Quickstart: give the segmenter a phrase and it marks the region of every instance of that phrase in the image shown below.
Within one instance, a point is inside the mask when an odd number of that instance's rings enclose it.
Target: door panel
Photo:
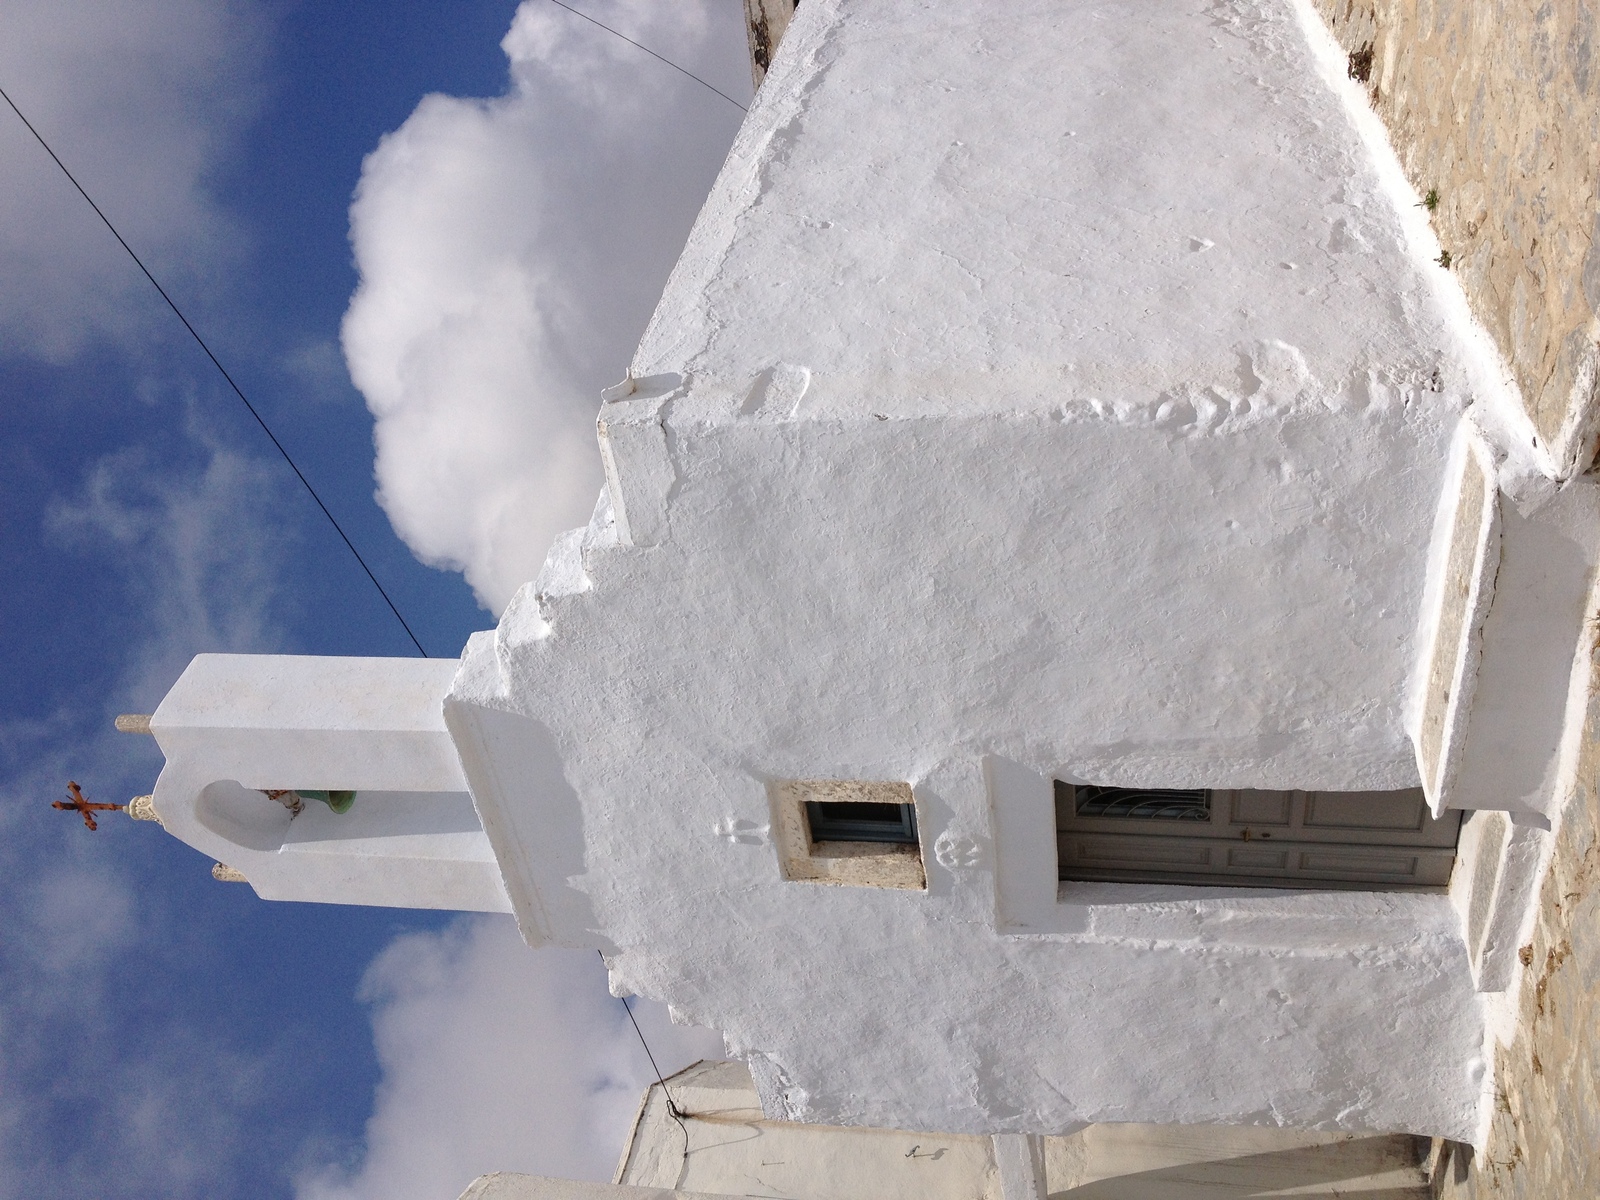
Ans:
[[[1268,791],[1238,790],[1225,793],[1229,798],[1229,810],[1231,822],[1235,824],[1252,824],[1274,826],[1289,826],[1292,819],[1292,793]]]
[[[1208,868],[1212,866],[1213,855],[1226,848],[1216,844],[1195,839],[1156,839],[1097,837],[1079,837],[1071,843],[1077,860],[1087,866],[1119,867],[1145,865],[1160,867],[1173,866]]]
[[[1421,788],[1406,792],[1394,793],[1372,792],[1340,793],[1318,792],[1305,793],[1304,825],[1308,828],[1420,833],[1428,827],[1430,816]]]

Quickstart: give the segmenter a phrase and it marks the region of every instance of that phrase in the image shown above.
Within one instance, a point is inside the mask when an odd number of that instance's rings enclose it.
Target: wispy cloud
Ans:
[[[503,41],[514,81],[508,95],[487,102],[432,95],[368,157],[350,218],[361,283],[345,320],[343,341],[352,376],[376,418],[378,497],[400,535],[426,563],[462,569],[483,603],[495,612],[536,572],[555,534],[588,518],[601,479],[593,427],[600,388],[619,379],[741,117],[731,105],[613,36],[543,0],[529,0]],[[743,32],[737,0],[691,0],[666,6],[641,0],[594,0],[592,13],[703,72],[744,71]]]
[[[383,1081],[368,1128],[366,1157],[353,1171],[325,1165],[308,1170],[298,1189],[299,1200],[438,1200],[459,1194],[476,1175],[502,1169],[593,1181],[609,1179],[644,1087],[654,1078],[621,1002],[607,997],[604,967],[593,952],[553,949],[532,951],[522,944],[509,917],[472,917],[442,933],[403,936],[372,964],[361,993],[371,1006]],[[661,1070],[669,1073],[699,1058],[722,1057],[721,1037],[707,1030],[671,1026],[661,1005],[635,1000],[636,1013]]]
[[[271,613],[285,599],[278,585],[297,535],[293,526],[267,517],[296,501],[282,473],[203,434],[194,427],[189,445],[197,460],[188,471],[172,463],[156,463],[150,450],[136,444],[92,464],[77,495],[57,500],[48,510],[47,529],[60,543],[109,554],[123,565],[128,604],[141,614],[143,637],[129,649],[121,689],[150,703],[158,699],[190,658],[200,651],[258,651],[277,648],[283,639]]]
[[[268,580],[281,559],[282,541],[261,519],[262,469],[219,448],[201,446],[196,467],[153,470],[140,449],[119,453],[89,467],[81,491],[52,508],[52,530],[95,565],[95,587],[122,592],[151,617],[133,646],[108,650],[122,664],[91,728],[70,714],[5,729],[8,757],[26,764],[0,784],[0,910],[9,931],[0,950],[0,1197],[210,1195],[229,1178],[272,1092],[267,1079],[287,1046],[245,1051],[231,1037],[196,1025],[188,1012],[149,993],[161,976],[146,968],[189,940],[166,898],[148,893],[150,866],[136,856],[155,830],[117,825],[93,835],[46,807],[70,775],[83,780],[94,798],[118,800],[148,787],[155,765],[153,747],[110,731],[110,717],[124,697],[157,698],[195,648],[262,649],[271,639],[269,587],[235,589],[219,577]]]
[[[211,197],[207,185],[260,96],[255,77],[269,28],[263,6],[239,0],[79,0],[67,6],[48,0],[0,0],[0,82],[156,273],[174,287],[197,275],[213,275],[236,260],[240,232]],[[146,282],[8,108],[0,108],[0,260],[7,276],[0,290],[0,346],[61,362],[98,337],[131,344],[165,316]]]

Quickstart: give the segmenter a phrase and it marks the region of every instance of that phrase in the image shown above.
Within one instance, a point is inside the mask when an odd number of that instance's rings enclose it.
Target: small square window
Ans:
[[[865,801],[848,802],[810,800],[805,805],[809,834],[813,843],[828,841],[849,841],[915,845],[918,841],[914,804]]]
[[[919,841],[914,800],[910,785],[899,781],[820,781],[780,781],[769,785],[781,871],[785,880],[923,890],[926,882]]]

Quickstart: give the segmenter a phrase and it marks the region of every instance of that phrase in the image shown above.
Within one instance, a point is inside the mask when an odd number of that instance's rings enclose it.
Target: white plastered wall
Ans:
[[[1046,1196],[1167,1197],[1184,1200],[1240,1200],[1247,1196],[1377,1197],[1412,1200],[1427,1190],[1414,1139],[1403,1135],[1382,1136],[1231,1126],[1095,1125],[1062,1138],[1004,1134],[990,1137],[799,1124],[765,1119],[749,1075],[740,1063],[700,1063],[647,1089],[615,1177],[620,1185],[667,1187],[737,1195],[779,1195],[796,1200],[1043,1200]],[[669,1088],[677,1113],[670,1112],[662,1090]]]
[[[514,1173],[502,1172],[483,1176],[476,1180],[462,1193],[459,1200],[737,1200],[733,1197],[720,1197],[703,1193],[537,1177]]]
[[[864,5],[802,4],[632,366],[600,417],[609,487],[589,528],[564,536],[493,635],[473,640],[447,708],[487,828],[530,937],[606,950],[616,987],[667,1000],[682,1017],[725,1030],[774,1117],[960,1132],[1057,1132],[1083,1121],[1232,1122],[1474,1135],[1484,1083],[1482,1007],[1458,916],[1446,896],[1055,886],[1048,779],[1172,787],[1402,788],[1418,782],[1403,718],[1434,511],[1459,415],[1504,386],[1390,163],[1383,170],[1288,4],[987,4],[937,12],[905,0]],[[910,782],[922,824],[926,892],[784,882],[771,841],[771,783],[825,779]],[[528,771],[496,771],[497,744],[535,758]]]
[[[751,1193],[821,1200],[1037,1200],[1002,1187],[991,1140],[986,1137],[871,1129],[845,1129],[765,1120],[747,1070],[737,1062],[699,1063],[665,1081],[685,1123],[680,1126],[668,1111],[659,1083],[646,1091],[614,1179],[619,1184],[734,1195]]]

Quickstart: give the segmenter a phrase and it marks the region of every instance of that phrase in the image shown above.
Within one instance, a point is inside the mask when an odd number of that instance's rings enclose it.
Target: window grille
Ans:
[[[1210,813],[1210,792],[1205,789],[1138,789],[1080,785],[1073,788],[1076,816],[1179,821],[1208,821]]]

